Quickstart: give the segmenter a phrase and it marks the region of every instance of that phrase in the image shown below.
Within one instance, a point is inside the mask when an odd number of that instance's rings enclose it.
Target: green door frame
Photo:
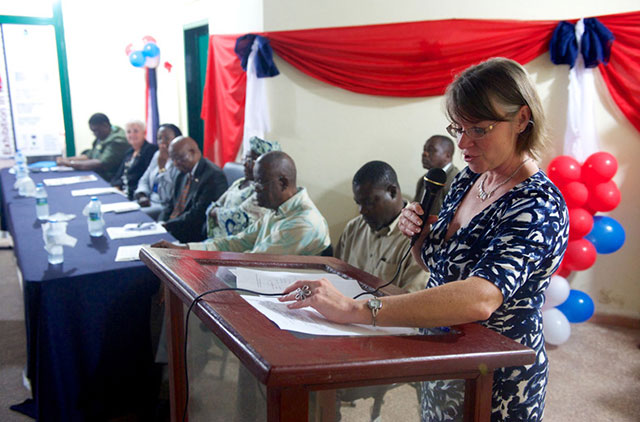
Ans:
[[[206,72],[208,49],[208,41],[209,37],[208,24],[204,23],[194,27],[185,27],[184,32],[185,54],[185,72],[187,100],[187,112],[188,130],[189,136],[196,140],[201,150],[203,150],[204,133],[204,123],[201,118],[202,101]]]
[[[49,18],[22,16],[0,15],[0,24],[44,25],[51,25],[54,27],[56,42],[58,61],[58,68],[59,74],[65,133],[66,152],[68,156],[75,156],[75,142],[72,115],[69,79],[66,52],[66,45],[64,35],[62,8],[60,1],[54,1],[52,8],[53,17]]]

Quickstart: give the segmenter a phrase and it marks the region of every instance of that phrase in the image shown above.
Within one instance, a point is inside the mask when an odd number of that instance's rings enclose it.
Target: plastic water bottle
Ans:
[[[48,196],[43,184],[44,183],[38,183],[36,186],[35,196],[36,204],[36,213],[38,220],[42,221],[47,219],[49,215]]]
[[[104,232],[104,221],[102,217],[101,203],[96,196],[92,197],[88,206],[87,215],[88,228],[90,236],[95,237],[99,237],[103,236]]]
[[[16,180],[20,179],[20,178],[25,176],[28,172],[27,166],[26,165],[25,158],[21,150],[17,150],[15,154],[15,172]]]
[[[48,251],[48,262],[51,264],[58,264],[63,263],[64,259],[64,251],[62,245],[55,244],[58,236],[62,233],[63,229],[62,223],[61,223],[54,219],[49,219],[48,221],[50,224],[49,230],[46,234],[47,238],[47,243],[51,245]]]

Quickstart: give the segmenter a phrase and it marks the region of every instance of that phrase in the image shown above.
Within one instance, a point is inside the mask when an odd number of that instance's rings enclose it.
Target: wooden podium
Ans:
[[[490,421],[493,371],[501,367],[532,364],[535,359],[534,351],[478,324],[456,326],[454,332],[438,335],[347,337],[314,336],[301,338],[279,328],[250,305],[235,291],[226,291],[208,295],[192,309],[195,314],[261,384],[266,385],[267,421],[299,422],[308,419],[308,400],[310,391],[319,392],[323,405],[322,421],[333,420],[335,413],[335,389],[361,386],[442,379],[462,379],[466,380],[465,399],[465,421]],[[190,305],[194,298],[207,290],[230,287],[217,275],[219,267],[255,267],[296,271],[313,269],[340,274],[374,287],[383,283],[377,278],[334,258],[210,252],[143,248],[140,254],[141,259],[164,283],[169,356],[171,421],[181,421],[185,404],[184,345],[184,305]],[[384,294],[397,294],[402,291],[393,285],[383,289]]]

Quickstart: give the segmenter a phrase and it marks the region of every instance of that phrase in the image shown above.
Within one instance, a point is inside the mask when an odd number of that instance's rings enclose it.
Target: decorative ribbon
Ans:
[[[241,61],[241,65],[243,70],[247,71],[248,63],[254,41],[257,40],[257,52],[255,60],[255,68],[258,78],[278,76],[279,72],[273,60],[273,51],[268,39],[259,35],[252,34],[248,34],[238,38],[236,42],[235,51],[236,54]]]
[[[576,37],[574,25],[566,21],[561,21],[557,26],[553,33],[549,48],[552,62],[557,65],[566,64],[573,68],[576,62],[579,52],[582,53],[586,69],[596,67],[601,63],[608,63],[611,51],[611,47],[615,38],[611,32],[596,18],[587,18],[582,21],[584,21],[584,32],[580,41]]]

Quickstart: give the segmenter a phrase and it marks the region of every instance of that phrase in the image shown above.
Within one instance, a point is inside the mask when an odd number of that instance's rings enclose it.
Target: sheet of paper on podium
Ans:
[[[413,328],[395,327],[374,327],[370,325],[348,324],[341,324],[330,322],[313,308],[293,309],[289,309],[285,303],[279,302],[278,298],[242,295],[247,302],[277,325],[281,329],[316,335],[343,336],[365,336],[388,335],[409,335],[418,334],[418,330]]]
[[[318,280],[321,278],[326,278],[345,296],[352,297],[365,291],[360,286],[356,280],[343,278],[336,274],[322,271],[308,272],[297,272],[269,271],[238,267],[235,270],[237,287],[267,293],[276,293],[281,292],[290,285],[299,280]]]
[[[330,322],[315,310],[310,308],[292,310],[286,307],[286,303],[279,302],[277,298],[243,295],[243,298],[259,311],[282,329],[317,335],[349,336],[358,335],[399,335],[416,334],[418,330],[410,328],[388,327],[377,327],[352,324],[339,324]],[[265,293],[280,293],[288,286],[299,280],[317,280],[321,278],[326,278],[345,296],[352,297],[364,291],[356,280],[343,278],[336,274],[322,271],[304,272],[269,271],[238,267],[234,269],[237,287]]]

